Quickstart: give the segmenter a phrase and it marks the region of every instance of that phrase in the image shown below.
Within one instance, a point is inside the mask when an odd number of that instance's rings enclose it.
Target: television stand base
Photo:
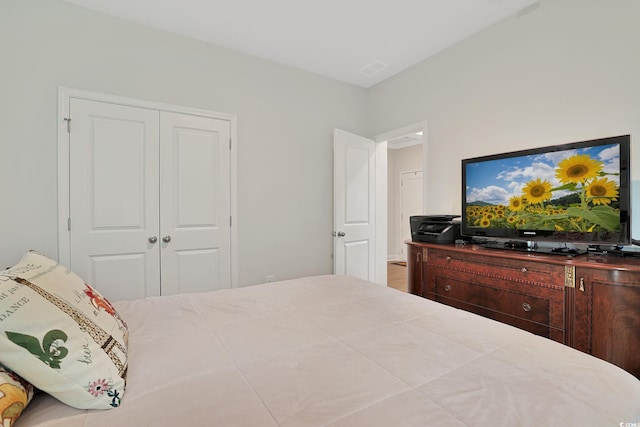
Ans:
[[[491,249],[498,249],[546,254],[556,255],[575,256],[586,254],[589,252],[582,249],[566,247],[541,247],[534,241],[512,241],[502,242],[492,241],[480,244],[480,246]]]
[[[640,251],[636,250],[632,247],[627,250],[626,251],[624,246],[619,246],[615,245],[611,246],[591,245],[587,248],[588,254],[600,255],[604,255],[621,257],[632,258],[640,258]]]
[[[533,250],[537,248],[537,244],[535,242],[529,241],[520,241],[516,240],[514,241],[508,241],[503,243],[505,249],[524,250]]]

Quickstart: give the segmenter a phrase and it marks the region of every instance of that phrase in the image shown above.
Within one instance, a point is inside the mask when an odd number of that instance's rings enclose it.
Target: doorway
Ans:
[[[423,121],[378,135],[374,139],[378,144],[378,152],[384,155],[378,157],[384,159],[376,164],[378,176],[383,175],[385,179],[385,185],[376,186],[376,198],[379,203],[377,208],[378,218],[385,218],[383,226],[377,228],[377,239],[383,251],[383,263],[389,286],[393,282],[397,284],[396,278],[400,276],[407,276],[398,273],[398,264],[404,269],[402,262],[406,260],[406,250],[404,240],[410,238],[408,216],[426,213],[426,191],[428,183],[426,166],[428,157],[427,134],[427,122]],[[410,202],[402,206],[401,186],[402,174],[407,178],[407,186],[411,187],[408,192],[417,196],[405,195],[405,200],[411,198]],[[402,283],[398,286],[407,288]],[[406,221],[406,227],[402,226]]]
[[[410,217],[416,215],[420,215],[424,213],[423,208],[423,197],[422,193],[423,183],[423,174],[422,170],[415,170],[417,171],[403,172],[400,173],[400,209],[398,217],[399,222],[400,235],[396,237],[396,241],[400,246],[400,256],[401,260],[406,261],[407,250],[404,242],[411,238]]]
[[[368,207],[374,206],[374,211],[371,217],[374,221],[370,248],[374,251],[373,262],[374,267],[373,282],[386,286],[388,274],[387,264],[388,260],[388,232],[389,228],[388,221],[388,163],[387,159],[388,151],[388,142],[415,133],[419,154],[414,157],[422,160],[422,165],[427,165],[427,122],[421,122],[387,132],[370,139],[355,135],[355,137],[367,139],[373,148],[373,168],[375,172],[371,186],[374,190],[374,196],[369,199],[363,199]],[[334,200],[334,228],[333,232],[334,248],[334,257],[336,256],[335,245],[335,240],[346,236],[345,230],[339,230],[335,227],[339,226],[335,211],[338,203]],[[335,184],[340,181],[334,177],[334,198],[342,192],[335,189]],[[426,179],[422,179],[422,195],[426,194]],[[424,212],[426,205],[423,196],[422,209]],[[334,174],[337,169],[334,161]],[[334,273],[336,263],[334,258]]]

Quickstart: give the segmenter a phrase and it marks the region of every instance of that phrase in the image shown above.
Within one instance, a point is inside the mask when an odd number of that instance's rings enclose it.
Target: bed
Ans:
[[[79,410],[66,405],[44,393],[37,394],[18,420],[16,426],[470,426],[615,426],[640,424],[640,381],[620,368],[560,344],[498,322],[393,289],[344,276],[318,276],[207,293],[166,296],[113,303],[129,327],[127,385],[119,407],[108,410]]]

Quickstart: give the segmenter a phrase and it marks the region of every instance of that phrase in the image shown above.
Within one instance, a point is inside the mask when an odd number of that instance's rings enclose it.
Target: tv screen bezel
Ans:
[[[621,135],[612,137],[601,138],[515,151],[462,159],[462,201],[461,236],[473,239],[503,239],[509,241],[524,241],[570,243],[594,245],[608,245],[617,246],[631,244],[631,177],[630,173],[631,157],[631,135]],[[483,228],[471,227],[467,222],[467,172],[467,166],[473,163],[548,153],[610,144],[620,144],[620,185],[618,199],[620,211],[620,232],[615,234],[617,238],[609,240],[603,237],[608,233],[584,232],[573,232],[550,230],[530,230],[510,228]]]

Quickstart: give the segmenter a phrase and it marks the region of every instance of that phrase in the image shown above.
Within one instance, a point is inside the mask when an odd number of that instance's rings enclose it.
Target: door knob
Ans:
[[[347,234],[343,233],[345,232],[339,231],[338,232],[334,232],[332,233],[334,237],[343,237]]]
[[[156,243],[158,239],[157,238],[156,236],[151,236],[148,238],[148,242],[152,244]]]
[[[162,237],[162,241],[165,243],[169,243],[171,241],[171,237],[170,235],[166,235]]]

